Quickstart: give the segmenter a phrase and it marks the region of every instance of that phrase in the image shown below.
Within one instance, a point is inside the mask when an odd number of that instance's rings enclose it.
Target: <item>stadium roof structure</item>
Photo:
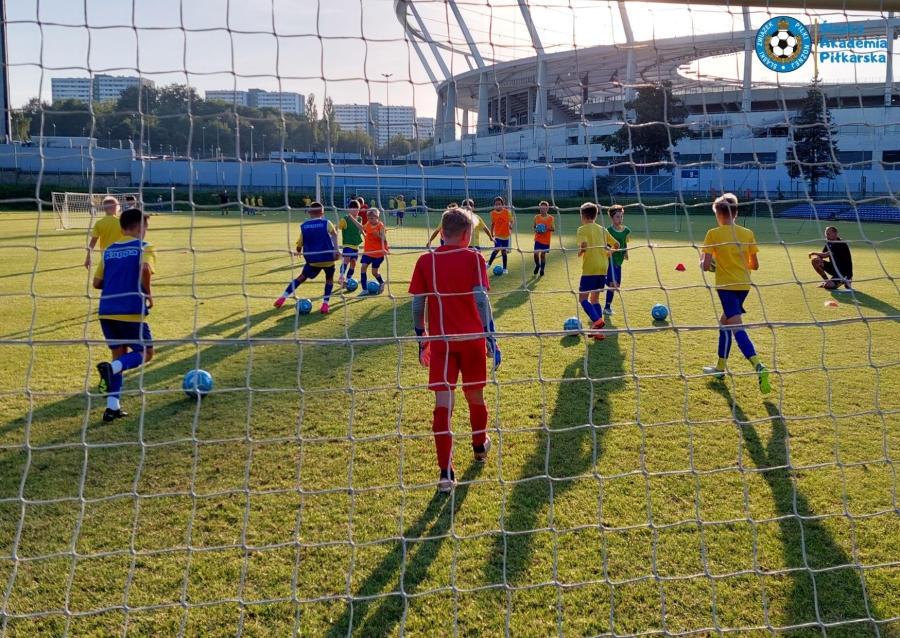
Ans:
[[[517,0],[535,52],[533,57],[497,62],[479,50],[454,0],[447,1],[467,45],[461,46],[432,38],[412,0],[395,0],[395,12],[437,91],[436,142],[452,140],[455,135],[456,110],[461,108],[465,121],[468,112],[476,112],[478,135],[486,134],[490,119],[490,100],[499,96],[525,92],[530,124],[552,123],[546,119],[549,98],[552,108],[562,109],[567,95],[577,102],[632,99],[634,90],[644,85],[670,81],[678,92],[704,92],[722,86],[743,91],[743,110],[750,111],[752,82],[751,63],[755,48],[756,29],[752,29],[748,9],[743,9],[744,29],[730,32],[642,40],[634,40],[625,2],[618,3],[625,39],[623,43],[607,44],[549,53],[545,52],[531,17],[526,0]],[[692,77],[685,73],[692,63],[705,58],[742,53],[746,53],[742,80],[706,76]],[[900,18],[881,17],[874,19],[847,22],[848,26],[865,31],[866,37],[882,37],[892,42],[900,31]],[[470,70],[451,75],[443,55],[463,55]],[[888,62],[885,83],[886,104],[892,87],[892,65]],[[436,65],[429,62],[424,50],[429,48]]]

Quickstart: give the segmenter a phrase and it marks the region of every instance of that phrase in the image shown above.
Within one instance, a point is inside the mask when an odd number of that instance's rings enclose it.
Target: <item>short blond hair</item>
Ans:
[[[119,205],[119,201],[115,197],[111,196],[107,196],[102,199],[101,206],[105,208],[109,204],[114,204],[118,209]]]
[[[733,193],[726,193],[714,200],[713,209],[716,214],[727,215],[732,218],[738,213],[738,199]]]
[[[441,220],[441,230],[445,240],[452,241],[460,239],[466,230],[472,232],[474,228],[474,220],[471,212],[465,209],[457,207],[453,207],[447,209],[443,214]]]

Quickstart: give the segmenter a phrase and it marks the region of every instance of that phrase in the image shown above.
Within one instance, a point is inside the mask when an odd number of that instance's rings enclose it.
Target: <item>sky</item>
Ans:
[[[415,106],[418,115],[433,116],[436,94],[422,65],[395,16],[392,0],[7,0],[11,100],[16,108],[37,95],[50,102],[50,77],[87,76],[90,72],[117,75],[144,75],[160,85],[178,82],[203,90],[258,88],[316,94],[319,105],[326,94],[337,103],[387,102]],[[603,0],[528,0],[545,48],[548,52],[625,41],[617,5]],[[637,40],[740,30],[744,28],[739,9],[629,2],[629,15]],[[497,61],[534,55],[515,0],[457,0],[481,53]],[[463,48],[465,43],[447,4],[440,0],[417,0],[417,6],[433,38]],[[740,55],[700,62],[701,72],[738,78],[742,67]],[[823,71],[825,78],[859,82],[872,79],[873,70],[835,64]],[[462,56],[445,57],[452,74],[469,70]],[[755,28],[776,13],[754,8],[751,19]],[[754,60],[754,79],[775,78]],[[789,80],[807,82],[811,73]],[[823,19],[837,20],[841,17],[822,13]],[[389,85],[381,74],[390,74]]]

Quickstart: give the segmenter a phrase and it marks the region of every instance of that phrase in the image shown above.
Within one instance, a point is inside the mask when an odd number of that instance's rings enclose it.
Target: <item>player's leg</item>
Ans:
[[[460,342],[454,346],[460,350],[460,364],[464,393],[469,409],[469,416],[472,435],[472,444],[475,461],[480,463],[484,462],[491,447],[491,441],[487,435],[488,413],[484,396],[484,389],[487,379],[487,358],[484,340],[480,339],[469,342]]]
[[[825,264],[828,263],[830,266],[830,262],[825,262],[822,258],[817,256],[812,259],[811,264],[814,269],[819,276],[824,280],[828,280],[828,272],[826,271]]]
[[[540,272],[541,266],[541,255],[539,243],[535,242],[533,257],[535,265],[534,267],[533,274],[536,275]]]
[[[614,314],[611,306],[615,293],[620,287],[622,266],[611,263],[610,262],[607,280],[607,289],[605,303],[604,313],[608,315]]]
[[[506,249],[510,244],[510,239],[505,239],[507,240],[502,240],[504,249],[501,252],[501,256],[503,268],[503,274],[508,274],[508,252]]]
[[[278,308],[282,307],[286,300],[301,285],[310,278],[314,278],[317,276],[319,269],[306,264],[298,277],[288,284],[285,290],[282,294],[273,304],[274,307]]]
[[[343,253],[339,273],[339,282],[342,288],[346,287],[345,286],[345,275],[348,269],[350,259],[347,255],[345,247],[342,251]]]
[[[493,263],[500,251],[499,248],[501,245],[501,240],[494,237],[494,250],[492,251],[487,263],[488,266],[492,266]]]
[[[323,302],[320,311],[323,314],[328,314],[330,297],[333,291],[335,267],[333,266],[323,269],[326,279],[324,289]]]
[[[120,399],[124,371],[136,368],[153,358],[152,336],[148,324],[141,322],[132,322],[101,319],[101,328],[110,346],[112,362],[100,362],[96,367],[101,378],[100,393],[107,393],[107,406],[102,419],[108,422],[128,415],[121,410]]]
[[[590,275],[582,275],[579,287],[579,301],[582,308],[589,318],[592,325],[592,329],[600,329],[605,325],[601,317],[590,302],[590,293],[597,288],[597,277]]]
[[[455,477],[452,462],[453,439],[450,425],[453,411],[455,387],[459,374],[459,357],[450,353],[447,342],[435,341],[432,345],[431,360],[429,368],[429,389],[435,392],[435,408],[433,414],[432,430],[434,436],[437,459],[440,472],[438,486],[439,492],[450,492],[455,484]]]
[[[360,260],[361,267],[360,270],[360,291],[358,296],[368,296],[369,294],[367,287],[368,273],[368,269],[373,259],[368,255],[363,255]]]
[[[549,246],[543,246],[542,249],[540,259],[540,275],[543,276],[545,272],[547,257],[549,250]]]
[[[379,294],[383,293],[385,288],[385,282],[383,278],[380,274],[380,268],[386,258],[385,256],[374,261],[372,265],[372,269],[373,275],[380,286]]]
[[[718,345],[717,351],[718,357],[718,363],[714,366],[703,366],[701,369],[704,374],[710,375],[718,379],[724,379],[726,368],[726,363],[729,356],[733,340],[733,334],[732,330],[728,328],[727,317],[724,312],[719,318]]]
[[[723,304],[724,325],[728,326],[733,333],[733,338],[741,351],[757,372],[760,391],[766,395],[771,389],[768,377],[768,370],[759,360],[755,347],[746,331],[738,326],[743,326],[742,315],[745,311],[742,304],[750,291],[740,291],[720,290],[718,292]]]
[[[602,307],[600,304],[600,295],[606,284],[606,276],[600,276],[596,286],[596,290],[591,292],[591,303],[597,315],[602,319],[603,315]]]

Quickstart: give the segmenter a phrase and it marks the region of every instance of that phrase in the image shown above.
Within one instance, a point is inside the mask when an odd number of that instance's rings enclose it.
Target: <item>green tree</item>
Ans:
[[[406,155],[412,151],[412,145],[410,141],[401,134],[395,134],[390,140],[387,146],[387,153],[390,158]]]
[[[818,78],[814,78],[796,116],[791,123],[792,139],[786,154],[786,166],[789,176],[793,179],[804,179],[808,181],[811,194],[816,195],[819,179],[832,179],[841,173],[841,167],[838,161],[838,149],[835,137],[837,133],[831,113],[827,106],[828,95],[819,86]]]
[[[340,130],[338,133],[337,140],[334,146],[335,152],[348,153],[358,153],[364,156],[371,151],[374,143],[371,137],[362,130],[354,130],[350,131]]]
[[[23,142],[29,141],[30,137],[31,118],[23,110],[17,110],[12,112],[12,131],[13,139]]]
[[[626,109],[634,112],[634,118],[627,120],[625,125],[613,134],[604,138],[601,144],[607,151],[611,149],[617,153],[624,153],[630,149],[635,159],[642,163],[664,162],[670,160],[670,150],[682,139],[689,136],[688,127],[678,126],[684,124],[688,112],[682,99],[672,94],[672,82],[665,81],[660,85],[645,87],[638,90],[635,99],[625,104]]]

